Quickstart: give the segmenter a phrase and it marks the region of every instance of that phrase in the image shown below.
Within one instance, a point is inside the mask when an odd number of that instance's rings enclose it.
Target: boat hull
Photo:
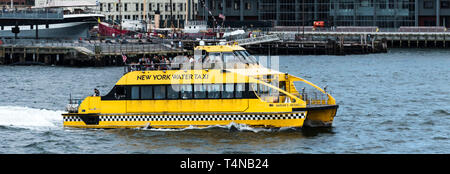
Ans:
[[[206,113],[198,114],[190,113],[170,114],[166,113],[162,114],[149,113],[133,114],[75,114],[73,113],[63,114],[63,122],[65,127],[88,128],[151,128],[176,128],[199,127],[204,127],[222,125],[228,125],[232,123],[243,124],[253,127],[264,127],[268,128],[277,127],[302,127],[308,112],[301,111],[303,112],[281,113]]]
[[[306,127],[331,127],[335,116],[336,116],[338,105],[328,105],[330,106],[325,106],[309,108],[308,109],[307,119],[305,120],[304,125]]]
[[[67,23],[49,24],[48,28],[44,25],[39,25],[38,32],[38,38],[57,38],[59,39],[64,38],[74,39],[83,38],[89,38],[89,29],[91,24],[88,22],[69,22]],[[36,38],[36,28],[32,29],[28,24],[23,26],[19,26],[21,32],[17,34],[17,37],[22,38]],[[15,37],[15,34],[11,31],[14,26],[4,26],[4,30],[0,30],[0,35],[3,37]]]

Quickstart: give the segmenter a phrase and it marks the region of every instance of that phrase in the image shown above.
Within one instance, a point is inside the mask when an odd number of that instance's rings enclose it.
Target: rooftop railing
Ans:
[[[62,10],[63,9],[34,9],[28,8],[30,9],[23,9],[19,10],[15,9],[14,10],[10,9],[2,9],[0,12],[0,19],[16,19],[43,20],[61,20],[64,18],[64,14]]]

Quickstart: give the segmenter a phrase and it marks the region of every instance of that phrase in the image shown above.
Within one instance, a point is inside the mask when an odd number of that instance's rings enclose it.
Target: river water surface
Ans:
[[[62,127],[62,115],[70,94],[74,97],[82,98],[92,94],[94,88],[100,89],[102,95],[106,94],[123,74],[123,67],[82,68],[47,66],[0,66],[0,153],[127,153],[283,153],[450,153],[450,50],[410,50],[396,49],[383,54],[336,56],[280,56],[280,70],[306,79],[322,87],[327,84],[340,107],[331,129],[298,130],[290,129],[275,130],[267,129],[255,129],[240,125],[233,125],[200,129],[191,128],[178,130],[140,129],[99,129],[93,130],[66,128]]]

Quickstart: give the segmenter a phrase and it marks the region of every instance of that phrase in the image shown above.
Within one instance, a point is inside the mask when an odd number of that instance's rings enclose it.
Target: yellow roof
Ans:
[[[195,47],[195,50],[204,50],[208,52],[231,52],[237,50],[246,50],[242,47],[237,45],[215,45],[213,46],[199,46]]]

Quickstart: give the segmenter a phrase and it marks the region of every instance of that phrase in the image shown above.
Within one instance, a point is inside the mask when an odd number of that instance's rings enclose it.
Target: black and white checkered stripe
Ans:
[[[299,113],[277,114],[195,114],[177,115],[175,114],[171,115],[165,114],[167,115],[103,115],[99,116],[99,121],[215,121],[238,120],[273,120],[296,119],[301,119],[305,118],[305,112],[297,112]],[[64,121],[83,121],[76,116],[68,116],[64,118]]]
[[[80,117],[76,116],[64,116],[63,119],[64,122],[71,122],[78,121],[82,121],[82,119]]]

